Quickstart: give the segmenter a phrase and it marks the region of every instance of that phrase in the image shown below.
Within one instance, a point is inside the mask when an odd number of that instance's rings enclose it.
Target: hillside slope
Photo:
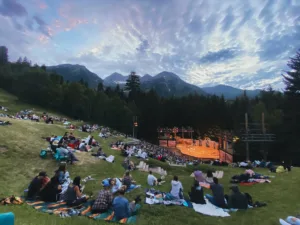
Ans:
[[[278,224],[278,218],[284,218],[289,215],[297,215],[300,205],[293,200],[300,198],[298,188],[300,184],[300,168],[293,168],[291,173],[276,174],[276,178],[272,179],[272,183],[257,184],[252,186],[241,186],[240,190],[251,194],[254,201],[267,202],[267,207],[251,209],[244,211],[233,212],[229,218],[222,218],[206,216],[196,213],[193,209],[184,207],[174,206],[155,205],[151,206],[143,204],[138,216],[137,225],[152,225],[156,224],[167,225],[192,225],[196,224],[217,225],[246,225],[256,224],[273,225]],[[67,130],[61,125],[50,125],[28,121],[8,119],[12,122],[12,126],[0,126],[0,143],[1,147],[0,156],[1,171],[0,188],[0,196],[4,197],[12,195],[20,196],[27,187],[31,179],[44,169],[50,176],[54,176],[54,171],[58,168],[58,164],[50,157],[42,160],[39,156],[40,150],[46,148],[48,144],[40,137],[46,137],[53,134],[62,136]],[[106,155],[115,155],[115,163],[109,163],[91,156],[90,153],[81,152],[76,154],[80,161],[75,165],[68,165],[67,169],[72,177],[79,176],[83,178],[90,175],[97,180],[86,182],[85,193],[89,195],[94,199],[101,188],[101,181],[108,177],[121,177],[125,172],[121,165],[123,158],[119,151],[111,150],[108,145],[121,137],[105,139],[101,139],[96,132],[92,134],[102,147]],[[1,213],[12,211],[16,216],[15,225],[47,225],[51,224],[76,225],[85,225],[108,224],[104,221],[94,220],[81,216],[69,218],[61,218],[57,216],[39,212],[31,207],[24,205],[1,207]],[[227,167],[213,167],[205,165],[198,167],[171,167],[167,164],[149,158],[148,164],[159,165],[167,170],[166,183],[156,189],[168,192],[171,187],[170,183],[174,175],[178,176],[184,187],[185,196],[194,182],[190,175],[196,169],[204,171],[209,169],[224,170],[224,176],[219,182],[224,185],[224,190],[226,194],[230,193],[230,183],[228,182],[233,175],[243,173],[243,169]],[[147,172],[132,171],[132,177],[143,187],[126,194],[126,198],[132,200],[140,193],[144,199],[144,188],[147,188]],[[88,134],[73,130],[74,136],[85,138]],[[256,168],[255,172],[266,175],[273,175],[266,170]],[[274,190],[280,191],[280,194],[274,194]],[[211,193],[211,190],[204,190],[205,193]],[[133,161],[138,162],[136,158],[132,156]],[[10,104],[8,99],[5,104]]]
[[[103,82],[101,78],[96,74],[88,70],[85,66],[79,65],[66,64],[62,64],[60,65],[54,66],[50,66],[46,67],[47,71],[52,71],[64,77],[64,80],[73,82],[76,81],[80,81],[81,79],[87,82],[90,88],[96,88],[99,82]]]

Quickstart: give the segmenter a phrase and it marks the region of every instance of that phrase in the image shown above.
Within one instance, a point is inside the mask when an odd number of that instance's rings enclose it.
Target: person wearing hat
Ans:
[[[232,191],[231,195],[229,195],[228,200],[228,206],[229,208],[240,209],[247,209],[248,207],[248,200],[245,194],[241,193],[238,187],[239,186],[233,185],[235,186],[231,186],[230,188]]]
[[[92,207],[92,213],[102,213],[106,212],[111,208],[113,200],[113,195],[110,189],[110,183],[108,179],[102,181],[102,183],[103,189],[99,191],[98,196],[94,203]]]
[[[30,200],[35,200],[37,197],[40,191],[43,187],[44,183],[44,180],[47,176],[46,172],[42,171],[31,181],[31,182],[28,188],[27,199]]]

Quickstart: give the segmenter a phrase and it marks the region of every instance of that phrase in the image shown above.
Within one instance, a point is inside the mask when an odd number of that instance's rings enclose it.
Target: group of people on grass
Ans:
[[[68,206],[78,206],[86,202],[89,198],[89,196],[83,194],[84,185],[81,185],[81,177],[78,176],[74,178],[73,182],[71,182],[69,173],[66,169],[66,165],[64,164],[59,167],[52,178],[49,178],[46,172],[41,172],[31,181],[27,191],[27,200],[39,200],[47,202],[65,201]],[[141,206],[137,203],[142,200],[138,196],[134,201],[130,202],[124,196],[125,192],[134,186],[136,182],[133,179],[129,172],[126,172],[123,178],[109,178],[102,181],[103,189],[99,191],[98,195],[92,206],[92,213],[102,213],[110,210],[114,211],[115,217],[119,219],[127,218],[134,214]]]

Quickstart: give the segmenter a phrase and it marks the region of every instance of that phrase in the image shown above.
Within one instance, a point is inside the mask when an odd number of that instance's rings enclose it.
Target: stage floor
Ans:
[[[176,147],[178,149],[182,152],[180,153],[187,155],[203,159],[219,159],[220,157],[220,155],[219,150],[213,148],[209,148],[205,146],[197,146],[182,144],[177,144]]]

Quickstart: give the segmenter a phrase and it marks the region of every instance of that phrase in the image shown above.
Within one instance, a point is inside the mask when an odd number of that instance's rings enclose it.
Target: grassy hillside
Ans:
[[[241,187],[242,191],[250,193],[253,197],[254,201],[260,201],[268,203],[267,207],[232,213],[230,218],[219,218],[206,216],[198,214],[191,209],[175,206],[155,206],[143,205],[138,217],[137,224],[144,225],[157,225],[178,224],[192,225],[196,224],[217,225],[246,225],[255,224],[274,225],[278,224],[278,218],[299,213],[300,203],[298,200],[300,196],[298,189],[300,182],[299,178],[300,174],[300,170],[296,167],[291,173],[283,174],[276,174],[276,178],[272,179],[272,184],[258,184],[251,187]],[[14,124],[11,126],[0,126],[0,145],[8,147],[6,149],[1,147],[0,156],[0,197],[15,195],[19,196],[23,194],[23,190],[27,188],[29,182],[39,171],[44,170],[51,176],[57,168],[57,164],[51,159],[40,159],[39,154],[40,150],[47,147],[47,143],[41,138],[53,134],[61,135],[66,131],[62,125],[47,125],[43,123],[37,123],[29,121],[9,120]],[[101,180],[107,177],[118,177],[123,175],[124,171],[120,164],[123,159],[118,151],[108,149],[108,144],[115,139],[112,138],[105,140],[99,138],[96,133],[94,135],[101,144],[106,154],[112,154],[116,156],[116,163],[108,163],[102,160],[94,158],[88,153],[78,153],[79,163],[68,168],[72,178],[78,175],[82,177],[90,175],[98,180],[87,182],[85,193],[96,195],[101,186],[100,184]],[[16,216],[16,225],[75,225],[84,224],[88,225],[97,224],[108,224],[103,221],[94,221],[85,217],[65,218],[63,219],[53,215],[41,213],[25,204],[21,206],[0,206],[0,212],[14,212]],[[170,190],[170,182],[174,174],[178,175],[183,184],[184,188],[185,194],[189,191],[193,181],[190,175],[194,168],[173,168],[163,163],[151,160],[151,164],[155,163],[163,166],[168,170],[167,182],[160,189],[166,191]],[[139,190],[135,190],[126,196],[131,200],[138,194],[141,194],[146,186],[146,173],[135,171],[132,176],[144,187]],[[226,194],[229,192],[229,180],[232,175],[242,173],[242,169],[222,168],[225,173],[224,177],[219,181],[224,185]],[[74,131],[75,136],[86,137],[84,133]],[[270,174],[267,170],[262,169],[256,171],[263,174]],[[8,105],[13,103],[6,102]],[[20,109],[24,109],[23,105]],[[211,192],[206,190],[207,193]]]

